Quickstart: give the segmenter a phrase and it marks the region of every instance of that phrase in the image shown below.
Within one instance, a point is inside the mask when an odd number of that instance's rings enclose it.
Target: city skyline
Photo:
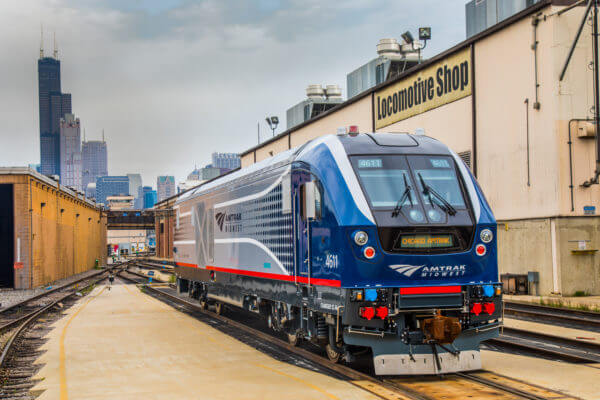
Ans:
[[[383,37],[399,37],[406,29],[415,32],[418,26],[432,26],[432,37],[424,56],[435,54],[465,38],[464,1],[435,2],[424,1],[415,6],[402,2],[385,2],[378,5],[354,2],[343,5],[262,1],[252,5],[241,2],[226,6],[215,0],[205,1],[203,8],[193,2],[128,3],[60,0],[50,3],[30,0],[4,2],[0,7],[0,22],[11,29],[11,34],[0,38],[5,54],[12,54],[3,63],[8,77],[0,101],[0,118],[7,122],[1,132],[4,140],[0,155],[4,165],[25,165],[39,162],[39,120],[37,99],[36,64],[40,39],[40,22],[44,24],[46,48],[52,49],[52,36],[55,31],[63,90],[73,93],[74,111],[80,119],[88,140],[100,140],[103,128],[110,147],[109,160],[111,174],[141,173],[144,182],[152,182],[160,175],[174,175],[180,182],[194,166],[209,164],[211,152],[241,152],[256,144],[257,122],[261,122],[261,136],[263,141],[272,135],[263,119],[268,115],[278,115],[281,120],[277,133],[285,128],[285,110],[305,97],[304,90],[309,83],[340,84],[345,93],[346,73],[374,57],[377,41]],[[327,39],[343,38],[333,52]],[[306,30],[288,30],[291,25],[306,26]],[[422,8],[430,8],[435,11],[425,17]]]

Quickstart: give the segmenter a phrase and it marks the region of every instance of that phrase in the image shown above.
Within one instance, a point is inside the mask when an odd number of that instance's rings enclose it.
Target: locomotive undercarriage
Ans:
[[[496,335],[499,324],[500,298],[489,300],[498,306],[491,315],[474,315],[469,311],[473,300],[469,290],[451,295],[400,296],[397,289],[380,289],[381,293],[377,301],[366,302],[353,299],[352,290],[269,282],[227,274],[208,273],[201,281],[178,278],[178,288],[181,293],[187,292],[190,297],[196,299],[204,308],[213,307],[218,314],[223,312],[225,304],[238,307],[259,314],[264,317],[271,329],[285,334],[292,345],[296,345],[303,340],[309,341],[323,349],[331,361],[353,362],[358,356],[368,352],[372,352],[376,373],[401,374],[405,369],[409,373],[441,373],[480,368],[479,343]],[[382,318],[375,316],[368,319],[361,315],[361,309],[367,306],[384,307],[390,312]],[[425,370],[421,364],[428,366]]]

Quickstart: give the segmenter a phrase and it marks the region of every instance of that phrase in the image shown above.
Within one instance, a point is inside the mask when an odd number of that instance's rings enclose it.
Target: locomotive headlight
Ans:
[[[368,236],[366,232],[362,231],[359,231],[355,233],[354,238],[355,243],[359,246],[361,246],[365,245],[368,241]]]
[[[491,230],[489,229],[483,229],[480,234],[480,236],[481,240],[485,243],[490,243],[493,239],[493,234]]]

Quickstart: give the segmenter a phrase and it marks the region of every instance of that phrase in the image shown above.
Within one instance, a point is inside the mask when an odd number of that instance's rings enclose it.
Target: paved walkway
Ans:
[[[48,336],[48,341],[42,348],[47,351],[37,362],[45,364],[36,377],[42,380],[33,390],[45,390],[38,400],[95,399],[361,399],[376,399],[372,395],[346,382],[306,369],[278,361],[167,305],[142,293],[134,286],[117,284],[109,291],[102,285],[69,309]]]

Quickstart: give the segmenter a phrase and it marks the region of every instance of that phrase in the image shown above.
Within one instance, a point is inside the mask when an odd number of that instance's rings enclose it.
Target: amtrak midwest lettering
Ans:
[[[429,101],[433,101],[435,97],[440,98],[454,91],[462,91],[469,86],[469,62],[465,61],[460,64],[450,68],[446,65],[438,67],[435,74],[435,81],[433,76],[426,78],[419,77],[413,81],[412,85],[403,88],[385,97],[377,96],[377,119],[381,120],[394,114],[408,110],[415,106],[423,104]]]

